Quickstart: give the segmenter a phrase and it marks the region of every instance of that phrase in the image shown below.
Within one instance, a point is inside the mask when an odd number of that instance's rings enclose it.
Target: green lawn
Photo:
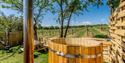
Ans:
[[[9,53],[7,53],[7,51],[0,50],[0,63],[23,63],[23,57],[24,59],[23,54],[24,53],[15,53],[14,55],[10,56],[13,52]],[[37,58],[36,57],[34,61],[36,61],[33,63],[48,63],[48,54],[46,53],[42,53],[38,52],[40,53]],[[3,58],[4,58],[4,59],[3,60]]]

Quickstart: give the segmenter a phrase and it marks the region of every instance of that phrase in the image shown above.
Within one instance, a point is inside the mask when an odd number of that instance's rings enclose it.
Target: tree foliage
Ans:
[[[114,11],[117,7],[118,9],[119,3],[120,5],[120,0],[108,0],[107,4],[109,5],[112,11]]]
[[[66,37],[68,29],[70,24],[71,18],[74,14],[75,15],[83,14],[83,12],[87,10],[87,8],[91,5],[97,6],[102,5],[102,1],[100,0],[52,0],[53,4],[54,12],[58,14],[58,21],[61,26],[60,29],[61,30],[60,33],[60,37]],[[64,33],[64,28],[65,24],[64,26],[65,23],[67,27],[65,31]],[[67,21],[67,23],[64,22]]]
[[[48,9],[48,7],[51,7],[51,3],[50,5],[49,0],[32,0],[34,1],[33,4],[33,9],[32,7],[33,11],[33,15],[34,25],[34,33],[35,31],[34,35],[35,33],[35,39],[37,39],[37,27],[39,24],[40,22],[41,24],[43,16]],[[8,8],[19,11],[19,12],[23,13],[23,0],[2,0],[1,3],[3,4],[2,7],[3,8]]]
[[[4,47],[5,45],[5,48],[9,48],[10,47],[9,43],[9,39],[10,33],[11,32],[23,31],[23,18],[21,17],[17,17],[13,15],[6,16],[5,14],[1,12],[0,15],[0,32],[5,33],[5,34],[3,37],[1,34],[0,41],[0,45],[1,43]],[[5,39],[4,40],[4,38],[5,38]]]
[[[2,8],[9,8],[20,11],[21,12],[23,12],[23,0],[1,0]]]
[[[13,15],[7,16],[3,13],[1,13],[0,20],[0,31],[3,32],[7,31],[8,29],[9,32],[16,31],[23,31],[23,18],[21,17],[16,17]]]

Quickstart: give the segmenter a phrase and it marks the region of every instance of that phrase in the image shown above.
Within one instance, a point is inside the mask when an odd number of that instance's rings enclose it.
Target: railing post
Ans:
[[[23,23],[24,27],[24,63],[34,63],[34,53],[33,55],[34,49],[34,39],[33,28],[32,15],[32,2],[33,4],[32,0],[24,0],[24,16],[23,14],[24,18],[24,25]]]

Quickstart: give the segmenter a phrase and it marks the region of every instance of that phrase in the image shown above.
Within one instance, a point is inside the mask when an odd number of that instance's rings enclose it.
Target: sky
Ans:
[[[85,11],[84,10],[83,15],[77,16],[73,16],[71,19],[71,25],[79,25],[94,24],[108,24],[110,14],[110,10],[108,6],[106,4],[102,5],[102,6],[98,8],[93,6],[90,6],[88,9],[88,11]],[[58,16],[51,14],[53,13],[47,12],[44,16],[44,18],[42,20],[42,25],[45,26],[52,26],[59,25],[56,21],[56,17]],[[18,12],[10,9],[1,9],[0,7],[0,11],[4,12],[7,16],[8,15],[14,14],[18,16],[20,15]],[[103,1],[106,2],[106,0]]]

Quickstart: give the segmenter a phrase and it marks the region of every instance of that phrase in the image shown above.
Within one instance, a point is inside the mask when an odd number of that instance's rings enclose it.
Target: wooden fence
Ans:
[[[19,44],[22,43],[23,43],[23,37],[21,36],[23,36],[22,33],[23,32],[10,32],[7,40],[6,33],[4,32],[0,32],[0,41],[7,42],[8,40],[8,45],[10,46],[14,46]],[[0,44],[0,48],[4,47],[2,46],[4,45]]]

